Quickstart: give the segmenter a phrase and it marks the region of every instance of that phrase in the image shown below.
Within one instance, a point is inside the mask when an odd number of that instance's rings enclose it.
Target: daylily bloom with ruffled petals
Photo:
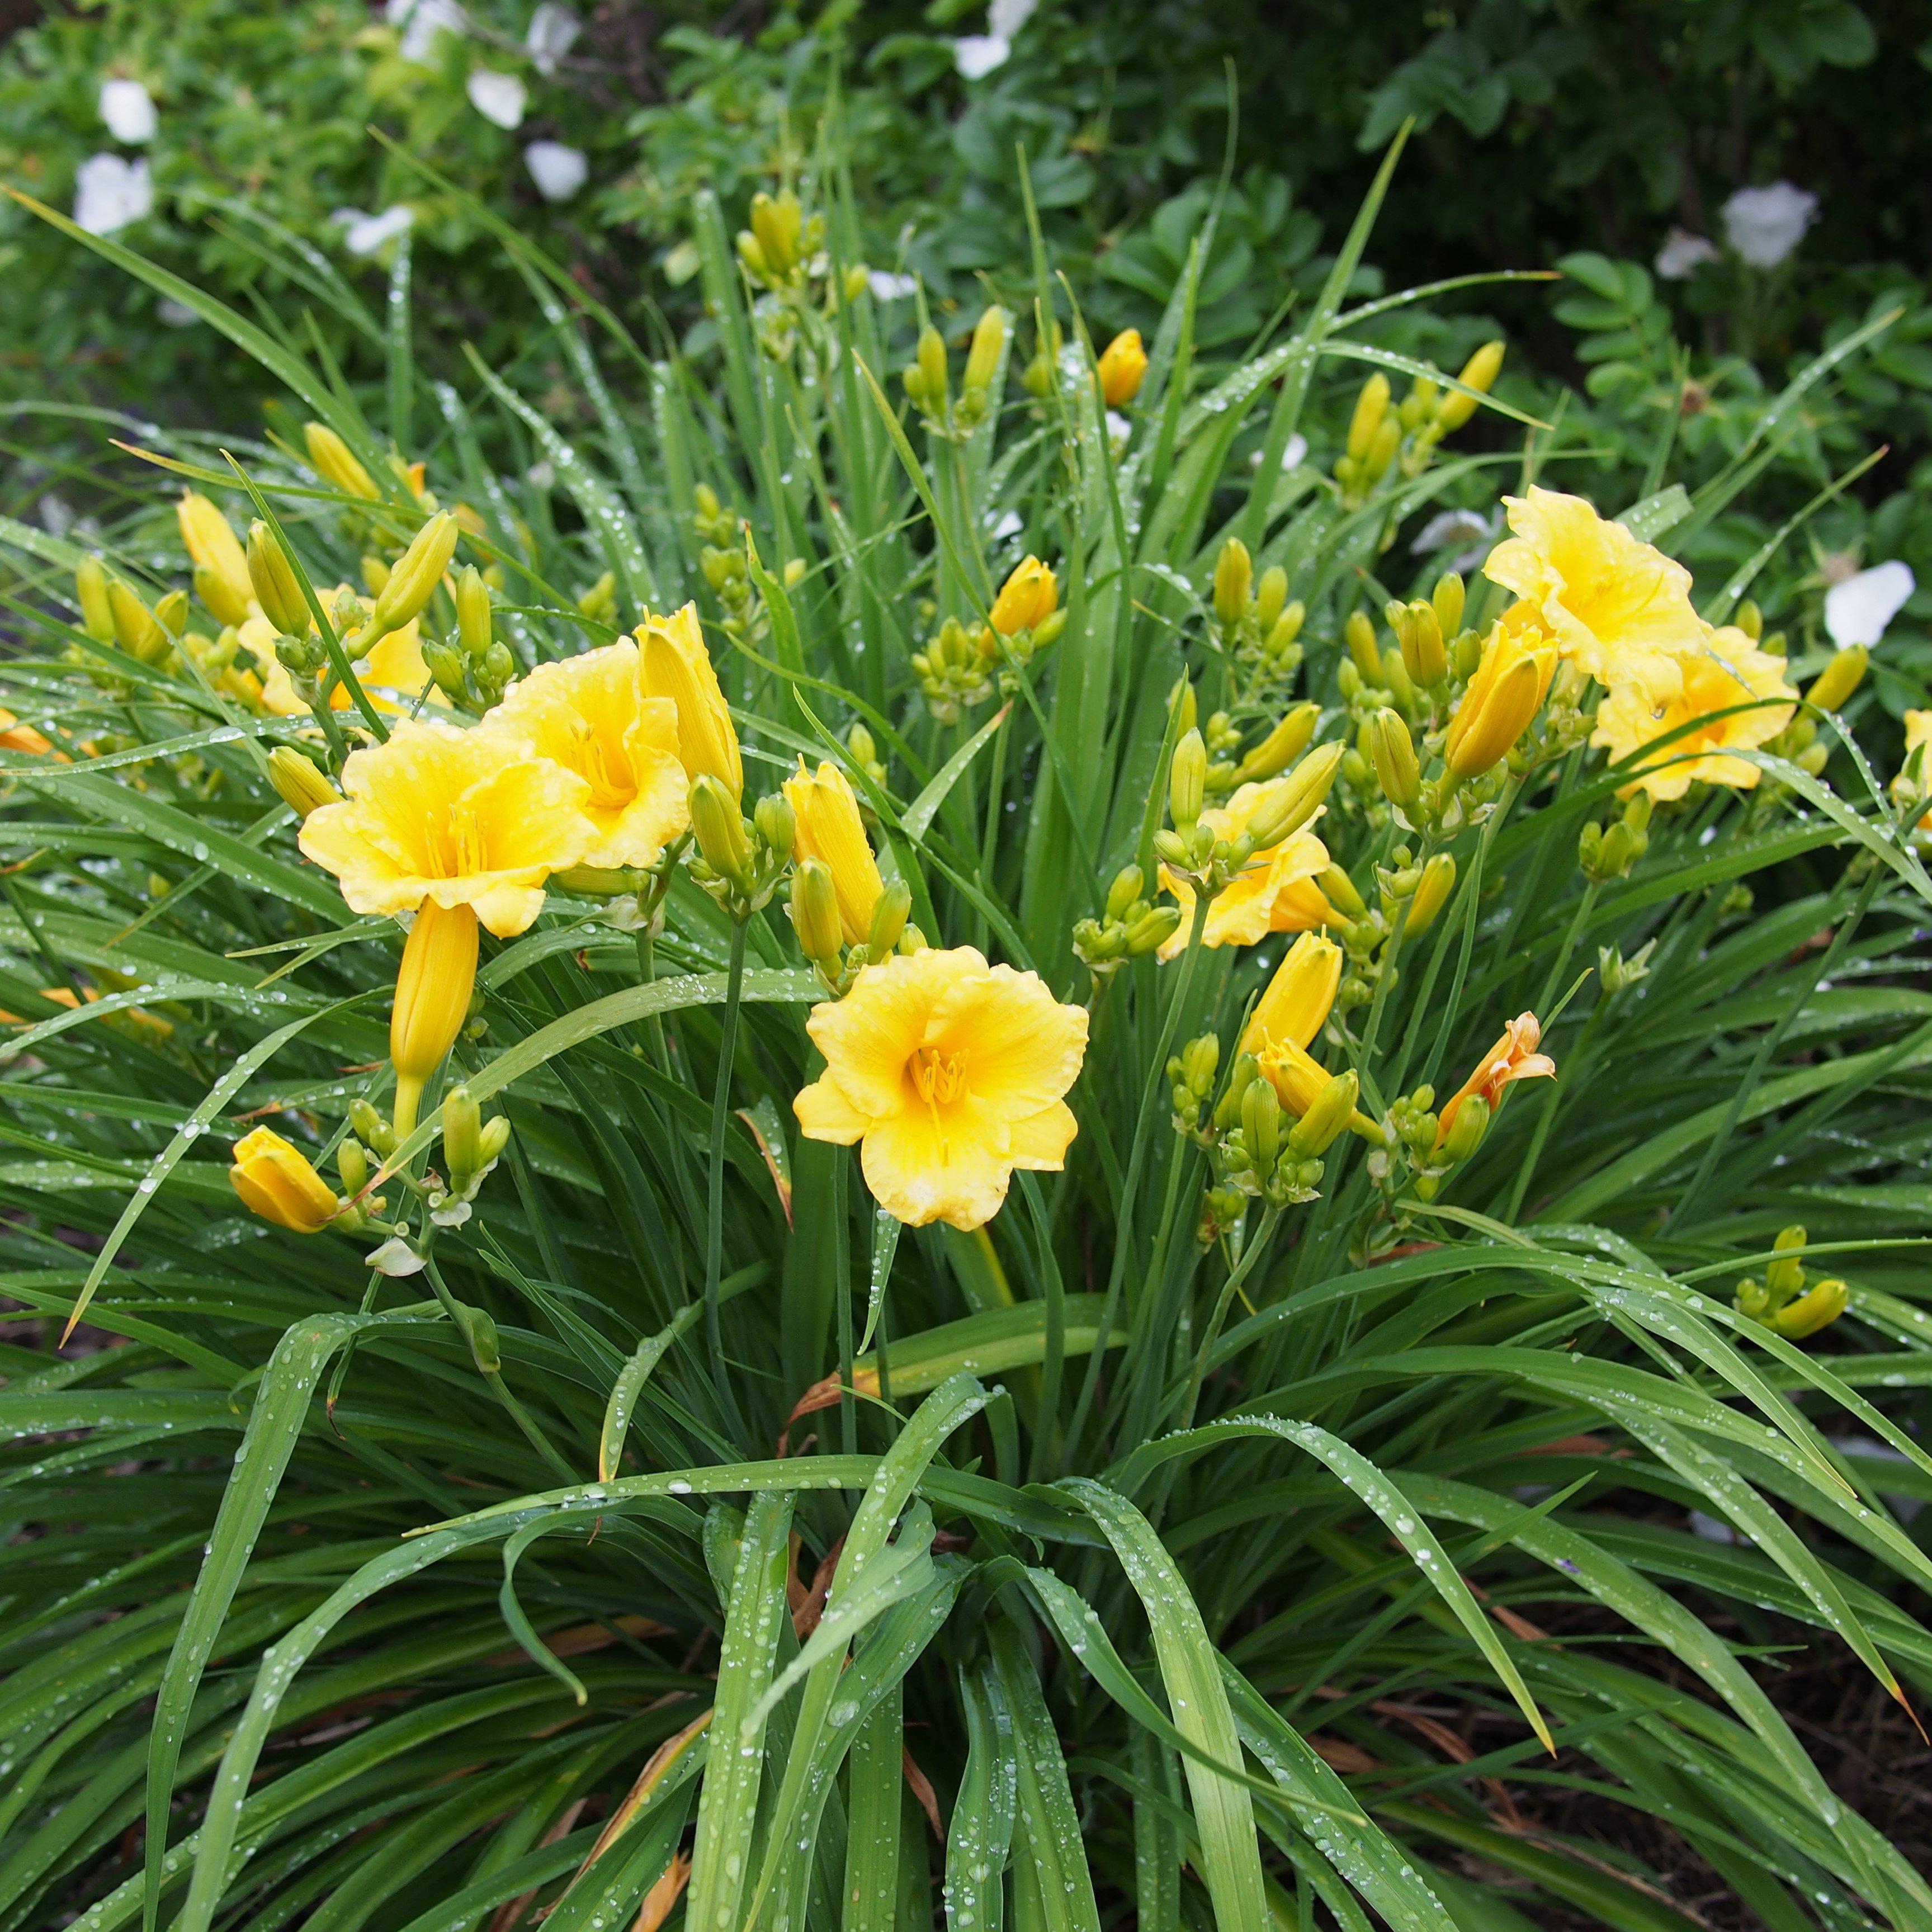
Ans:
[[[540,664],[510,687],[502,702],[484,717],[481,729],[529,749],[584,778],[590,790],[584,811],[597,828],[598,836],[580,862],[598,868],[649,867],[688,823],[688,782],[680,758],[676,709],[669,698],[646,696],[642,687],[638,646],[627,638],[576,657]]]
[[[1614,685],[1600,706],[1591,742],[1608,748],[1613,760],[1622,760],[1646,745],[1691,724],[1638,768],[1640,776],[1623,789],[1627,795],[1640,787],[1657,800],[1681,800],[1694,780],[1750,790],[1761,776],[1757,765],[1732,754],[1738,748],[1756,748],[1775,737],[1790,723],[1797,693],[1785,680],[1786,660],[1762,651],[1739,628],[1712,629],[1704,653],[1684,659],[1682,690],[1658,712],[1636,684]],[[1756,703],[1770,698],[1792,702]]]
[[[1690,604],[1690,573],[1616,522],[1602,518],[1585,499],[1532,487],[1526,497],[1504,499],[1512,536],[1496,547],[1484,565],[1484,574],[1526,602],[1561,654],[1604,686],[1640,683],[1657,703],[1667,702],[1681,688],[1682,656],[1701,649],[1705,627]]]
[[[1003,1205],[1014,1169],[1058,1170],[1078,1126],[1064,1098],[1078,1074],[1087,1044],[1088,1016],[1082,1007],[1060,1004],[1036,974],[988,964],[977,950],[966,947],[903,954],[863,969],[844,999],[818,1006],[806,1026],[827,1064],[824,1074],[795,1097],[794,1109],[807,1137],[842,1144],[860,1144],[865,1180],[881,1207],[908,1226],[940,1221],[969,1232],[985,1224]]]
[[[399,723],[386,742],[352,753],[341,772],[345,801],[311,812],[298,835],[302,852],[337,876],[350,908],[362,914],[396,914],[415,910],[428,898],[446,908],[467,904],[495,936],[507,938],[526,929],[542,908],[547,875],[581,862],[598,831],[586,811],[592,788],[584,778],[541,756],[506,758],[502,740],[484,731],[464,733],[439,721]]]
[[[1526,1078],[1555,1077],[1556,1069],[1554,1060],[1538,1051],[1540,1040],[1540,1023],[1532,1012],[1526,1012],[1508,1023],[1504,1034],[1478,1064],[1466,1083],[1440,1109],[1436,1145],[1440,1148],[1448,1138],[1456,1116],[1465,1101],[1478,1094],[1493,1109],[1508,1084]]]

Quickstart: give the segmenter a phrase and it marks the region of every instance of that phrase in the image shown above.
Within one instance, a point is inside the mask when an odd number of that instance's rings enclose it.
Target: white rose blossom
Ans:
[[[103,82],[98,102],[100,118],[114,140],[129,146],[142,146],[154,139],[159,125],[156,104],[146,86],[137,80],[118,77]]]
[[[115,154],[100,152],[86,159],[76,170],[73,218],[77,225],[91,233],[111,234],[148,215],[152,207],[154,192],[148,164],[144,158],[130,162]]]
[[[1874,646],[1881,641],[1888,626],[1916,587],[1914,574],[1906,563],[1894,559],[1867,568],[1832,586],[1826,593],[1824,611],[1826,628],[1836,647]]]
[[[569,200],[583,188],[588,175],[588,159],[580,150],[551,140],[532,142],[525,150],[526,164],[540,194],[552,203]]]
[[[1764,186],[1739,189],[1725,202],[1720,212],[1728,244],[1741,259],[1753,267],[1767,269],[1777,266],[1790,256],[1814,218],[1819,206],[1817,196],[1781,179]]]

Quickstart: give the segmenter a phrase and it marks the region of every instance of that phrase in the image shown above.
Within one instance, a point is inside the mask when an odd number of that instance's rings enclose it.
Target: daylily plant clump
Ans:
[[[1932,897],[1932,704],[1906,647],[1836,638],[1818,586],[1761,556],[1709,583],[1698,543],[1754,472],[1608,502],[1498,387],[1504,354],[1486,325],[1438,317],[1443,368],[1388,322],[1420,297],[1348,303],[1370,224],[1347,238],[1318,298],[1232,363],[1196,353],[1203,248],[1159,328],[1093,332],[1037,251],[972,316],[874,287],[832,166],[757,198],[736,244],[709,202],[694,211],[706,331],[660,362],[533,256],[574,400],[548,418],[518,369],[418,370],[398,274],[381,399],[212,304],[301,403],[218,468],[201,437],[140,445],[171,479],[83,545],[0,520],[31,640],[0,670],[2,1288],[30,1312],[122,1342],[66,1358],[7,1344],[0,1478],[22,1532],[0,1669],[15,1787],[0,1798],[0,1919],[116,1932],[597,1932],[1226,1928],[1676,1924],[1726,1887],[1768,1923],[1932,1924],[1923,1876],[1820,1772],[1762,1664],[1805,1643],[1870,1678],[1874,1732],[1932,1685],[1929,1559],[1888,1501],[1932,1486],[1918,1110],[1932,1066],[1917,955]],[[1481,539],[1448,571],[1414,545],[1445,514]],[[1630,1814],[1612,1849],[1574,1827],[1571,1796]],[[1464,449],[1478,410],[1522,447]]]

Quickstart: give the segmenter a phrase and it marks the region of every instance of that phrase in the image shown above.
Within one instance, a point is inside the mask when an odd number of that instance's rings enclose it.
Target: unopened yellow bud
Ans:
[[[1417,804],[1421,793],[1420,772],[1408,727],[1399,713],[1387,706],[1378,709],[1368,723],[1369,752],[1382,790],[1391,803],[1406,811]]]
[[[341,802],[341,795],[328,778],[305,755],[290,746],[277,746],[268,756],[268,776],[276,792],[302,820],[322,806]]]
[[[170,590],[158,599],[153,611],[156,620],[165,632],[172,638],[178,636],[184,626],[189,606],[187,592],[177,588]]]
[[[1358,1074],[1352,1070],[1328,1078],[1287,1136],[1292,1151],[1304,1158],[1318,1158],[1350,1124],[1354,1115],[1360,1085]]]
[[[424,524],[396,565],[375,603],[370,628],[380,634],[400,630],[421,614],[447,569],[461,532],[453,512],[440,512]]]
[[[1849,1299],[1847,1286],[1843,1280],[1832,1278],[1816,1282],[1805,1293],[1768,1316],[1769,1323],[1778,1332],[1790,1340],[1802,1340],[1826,1327],[1844,1312]]]
[[[906,927],[912,902],[910,886],[902,880],[892,881],[881,891],[874,903],[866,940],[868,958],[877,962],[886,957],[898,946]]]
[[[418,909],[405,945],[392,1007],[390,1042],[396,1081],[394,1129],[398,1140],[414,1130],[422,1090],[454,1042],[468,1016],[478,953],[478,923],[475,911],[466,904],[447,908],[427,898]]]
[[[1280,565],[1274,565],[1262,572],[1256,584],[1254,613],[1257,626],[1264,636],[1267,636],[1286,607],[1288,580],[1286,572]]]
[[[1387,376],[1378,370],[1371,375],[1360,392],[1352,417],[1346,442],[1346,456],[1358,465],[1368,458],[1388,407],[1390,391]]]
[[[935,412],[944,409],[949,388],[948,361],[944,340],[936,328],[928,324],[922,332],[917,344],[917,364],[921,384],[918,398]]]
[[[1174,748],[1170,775],[1170,818],[1175,830],[1190,833],[1198,820],[1203,804],[1208,758],[1204,743],[1198,727],[1185,731]]]
[[[196,564],[193,572],[196,591],[205,607],[223,626],[239,626],[249,616],[249,593],[246,589],[238,596],[227,578],[210,566]],[[244,562],[242,584],[248,584]]]
[[[689,814],[700,854],[712,873],[744,889],[748,887],[750,856],[739,801],[712,774],[702,773],[692,782],[689,794]]]
[[[821,762],[815,774],[808,771],[801,759],[798,771],[785,782],[784,792],[796,820],[796,850],[801,855],[818,858],[829,868],[836,889],[840,917],[846,944],[856,944],[866,940],[876,905],[885,888],[864,828],[856,795],[843,772],[828,760]]]
[[[1365,680],[1372,686],[1382,686],[1387,681],[1383,661],[1376,642],[1374,626],[1367,614],[1358,609],[1350,613],[1344,627],[1345,641],[1351,657]]]
[[[1478,348],[1460,371],[1459,380],[1468,388],[1486,394],[1492,388],[1502,366],[1505,347],[1500,340],[1492,340]],[[1436,421],[1444,433],[1458,429],[1470,419],[1478,406],[1477,398],[1460,390],[1446,392],[1436,406]]]
[[[292,1144],[266,1127],[257,1127],[234,1144],[230,1178],[235,1191],[250,1210],[266,1220],[294,1232],[311,1234],[324,1229],[340,1211],[343,1204],[310,1162]]]
[[[1217,560],[1214,581],[1214,602],[1216,614],[1224,626],[1233,626],[1248,614],[1252,580],[1252,559],[1246,545],[1238,538],[1229,538],[1222,547]]]
[[[760,841],[781,861],[791,857],[798,843],[798,819],[788,797],[781,793],[766,794],[758,800],[752,814],[754,825]]]
[[[1247,830],[1258,849],[1268,849],[1280,844],[1312,821],[1324,806],[1340,766],[1346,746],[1336,740],[1322,745],[1304,757],[1288,775],[1271,782],[1267,797],[1250,818]]]
[[[990,615],[993,629],[1010,638],[1024,632],[1036,632],[1058,608],[1058,588],[1056,574],[1035,556],[1028,556],[1010,574],[994,603]]]
[[[1446,681],[1450,668],[1441,626],[1433,604],[1418,598],[1403,608],[1403,621],[1398,634],[1405,668],[1412,682],[1431,688]]]
[[[459,642],[463,652],[472,660],[480,661],[488,650],[493,640],[493,613],[489,591],[479,572],[473,566],[466,566],[457,579],[455,596]]]
[[[802,226],[802,211],[796,196],[788,193],[776,198],[760,192],[752,197],[749,216],[751,226],[765,270],[774,278],[782,278],[789,274],[798,261],[800,240]]]
[[[168,650],[168,639],[156,617],[130,586],[118,578],[109,583],[108,596],[115,639],[122,649],[145,663],[157,663]]]
[[[1437,580],[1430,601],[1442,636],[1446,639],[1455,638],[1461,628],[1466,601],[1465,583],[1460,574],[1451,571]]]
[[[1448,901],[1456,878],[1456,864],[1453,856],[1447,853],[1438,853],[1423,868],[1420,878],[1410,900],[1404,934],[1409,940],[1417,938],[1430,928]]]
[[[993,382],[1006,340],[1009,319],[1005,310],[996,304],[985,309],[975,326],[967,360],[964,381],[967,391],[985,391]]]
[[[1343,958],[1342,948],[1318,932],[1304,933],[1289,949],[1256,1006],[1240,1042],[1240,1052],[1259,1055],[1268,1045],[1287,1042],[1306,1050],[1328,1018],[1340,985]]]
[[[1806,702],[1825,712],[1837,712],[1853,694],[1862,680],[1868,664],[1868,651],[1864,646],[1854,646],[1838,651],[1805,694]]]
[[[1102,394],[1108,405],[1118,408],[1130,404],[1138,393],[1149,364],[1139,331],[1130,328],[1117,335],[1108,344],[1099,359],[1097,374]]]
[[[1444,742],[1444,757],[1449,771],[1459,778],[1471,778],[1486,772],[1507,755],[1534,716],[1546,693],[1556,662],[1554,650],[1539,632],[1510,631],[1498,622],[1492,629],[1474,676],[1459,704]]]
[[[1170,711],[1178,707],[1179,714],[1178,730],[1182,735],[1196,726],[1198,713],[1198,698],[1192,683],[1184,675],[1177,682],[1170,693],[1168,702]]]
[[[284,634],[306,638],[311,626],[310,614],[292,562],[266,521],[256,519],[250,526],[246,554],[250,578],[257,603],[278,632]]]
[[[1377,430],[1367,453],[1360,463],[1362,479],[1364,483],[1373,482],[1385,472],[1394,460],[1401,442],[1402,427],[1396,416],[1385,414]]]
[[[116,632],[109,594],[109,578],[103,565],[96,556],[82,556],[75,568],[76,594],[85,630],[99,644],[115,642]]]
[[[821,860],[806,857],[794,868],[790,903],[790,917],[802,952],[812,962],[837,966],[842,944],[842,928],[832,872]]]
[[[343,494],[372,500],[380,494],[376,483],[339,434],[323,424],[312,421],[304,424],[304,438],[311,465],[320,476]]]
[[[1138,864],[1129,863],[1118,872],[1110,886],[1106,902],[1106,916],[1110,920],[1124,919],[1131,908],[1144,897],[1145,880],[1142,869]]]
[[[1312,700],[1294,708],[1272,728],[1263,741],[1241,759],[1235,773],[1237,784],[1264,780],[1283,770],[1303,753],[1311,740],[1320,715],[1319,704]]]
[[[1332,862],[1316,876],[1316,881],[1327,902],[1350,919],[1360,919],[1366,914],[1366,905],[1346,869]]]
[[[1754,599],[1746,598],[1739,604],[1735,614],[1734,625],[1755,644],[1761,640],[1763,628],[1763,615],[1760,607]]]
[[[238,608],[245,617],[250,587],[245,554],[235,532],[218,508],[207,496],[188,490],[177,501],[177,520],[184,543],[195,571],[198,592],[220,622],[238,623],[242,619],[229,615],[200,588],[204,572],[220,581],[215,595],[224,596],[229,608]]]

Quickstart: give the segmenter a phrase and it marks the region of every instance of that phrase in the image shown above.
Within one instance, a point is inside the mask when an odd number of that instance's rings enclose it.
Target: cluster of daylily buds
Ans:
[[[1847,1283],[1837,1277],[1810,1280],[1802,1262],[1807,1238],[1804,1227],[1795,1224],[1782,1230],[1773,1244],[1778,1253],[1761,1278],[1747,1276],[1738,1282],[1733,1300],[1737,1312],[1792,1340],[1804,1340],[1835,1321],[1849,1304]]]
[[[1306,614],[1303,602],[1288,600],[1288,574],[1280,565],[1270,565],[1256,578],[1248,548],[1238,538],[1229,538],[1218,555],[1212,590],[1215,639],[1232,669],[1237,708],[1269,707],[1288,688],[1304,658],[1299,639]]]
[[[988,622],[970,626],[954,616],[945,617],[930,641],[910,660],[931,712],[942,722],[956,723],[964,709],[984,700],[997,690],[1010,695],[1018,688],[1017,679],[1038,650],[1056,641],[1064,628],[1066,614],[1058,605],[1057,578],[1052,570],[1030,554],[1012,571],[991,605]]]
[[[1387,376],[1378,370],[1364,385],[1353,412],[1343,453],[1335,464],[1334,473],[1345,508],[1358,508],[1393,469],[1407,478],[1418,476],[1427,466],[1441,439],[1466,424],[1478,406],[1478,394],[1490,390],[1502,368],[1504,350],[1501,341],[1490,341],[1476,350],[1456,378],[1460,387],[1447,387],[1427,376],[1418,375],[1402,403],[1391,407],[1392,392]]]

